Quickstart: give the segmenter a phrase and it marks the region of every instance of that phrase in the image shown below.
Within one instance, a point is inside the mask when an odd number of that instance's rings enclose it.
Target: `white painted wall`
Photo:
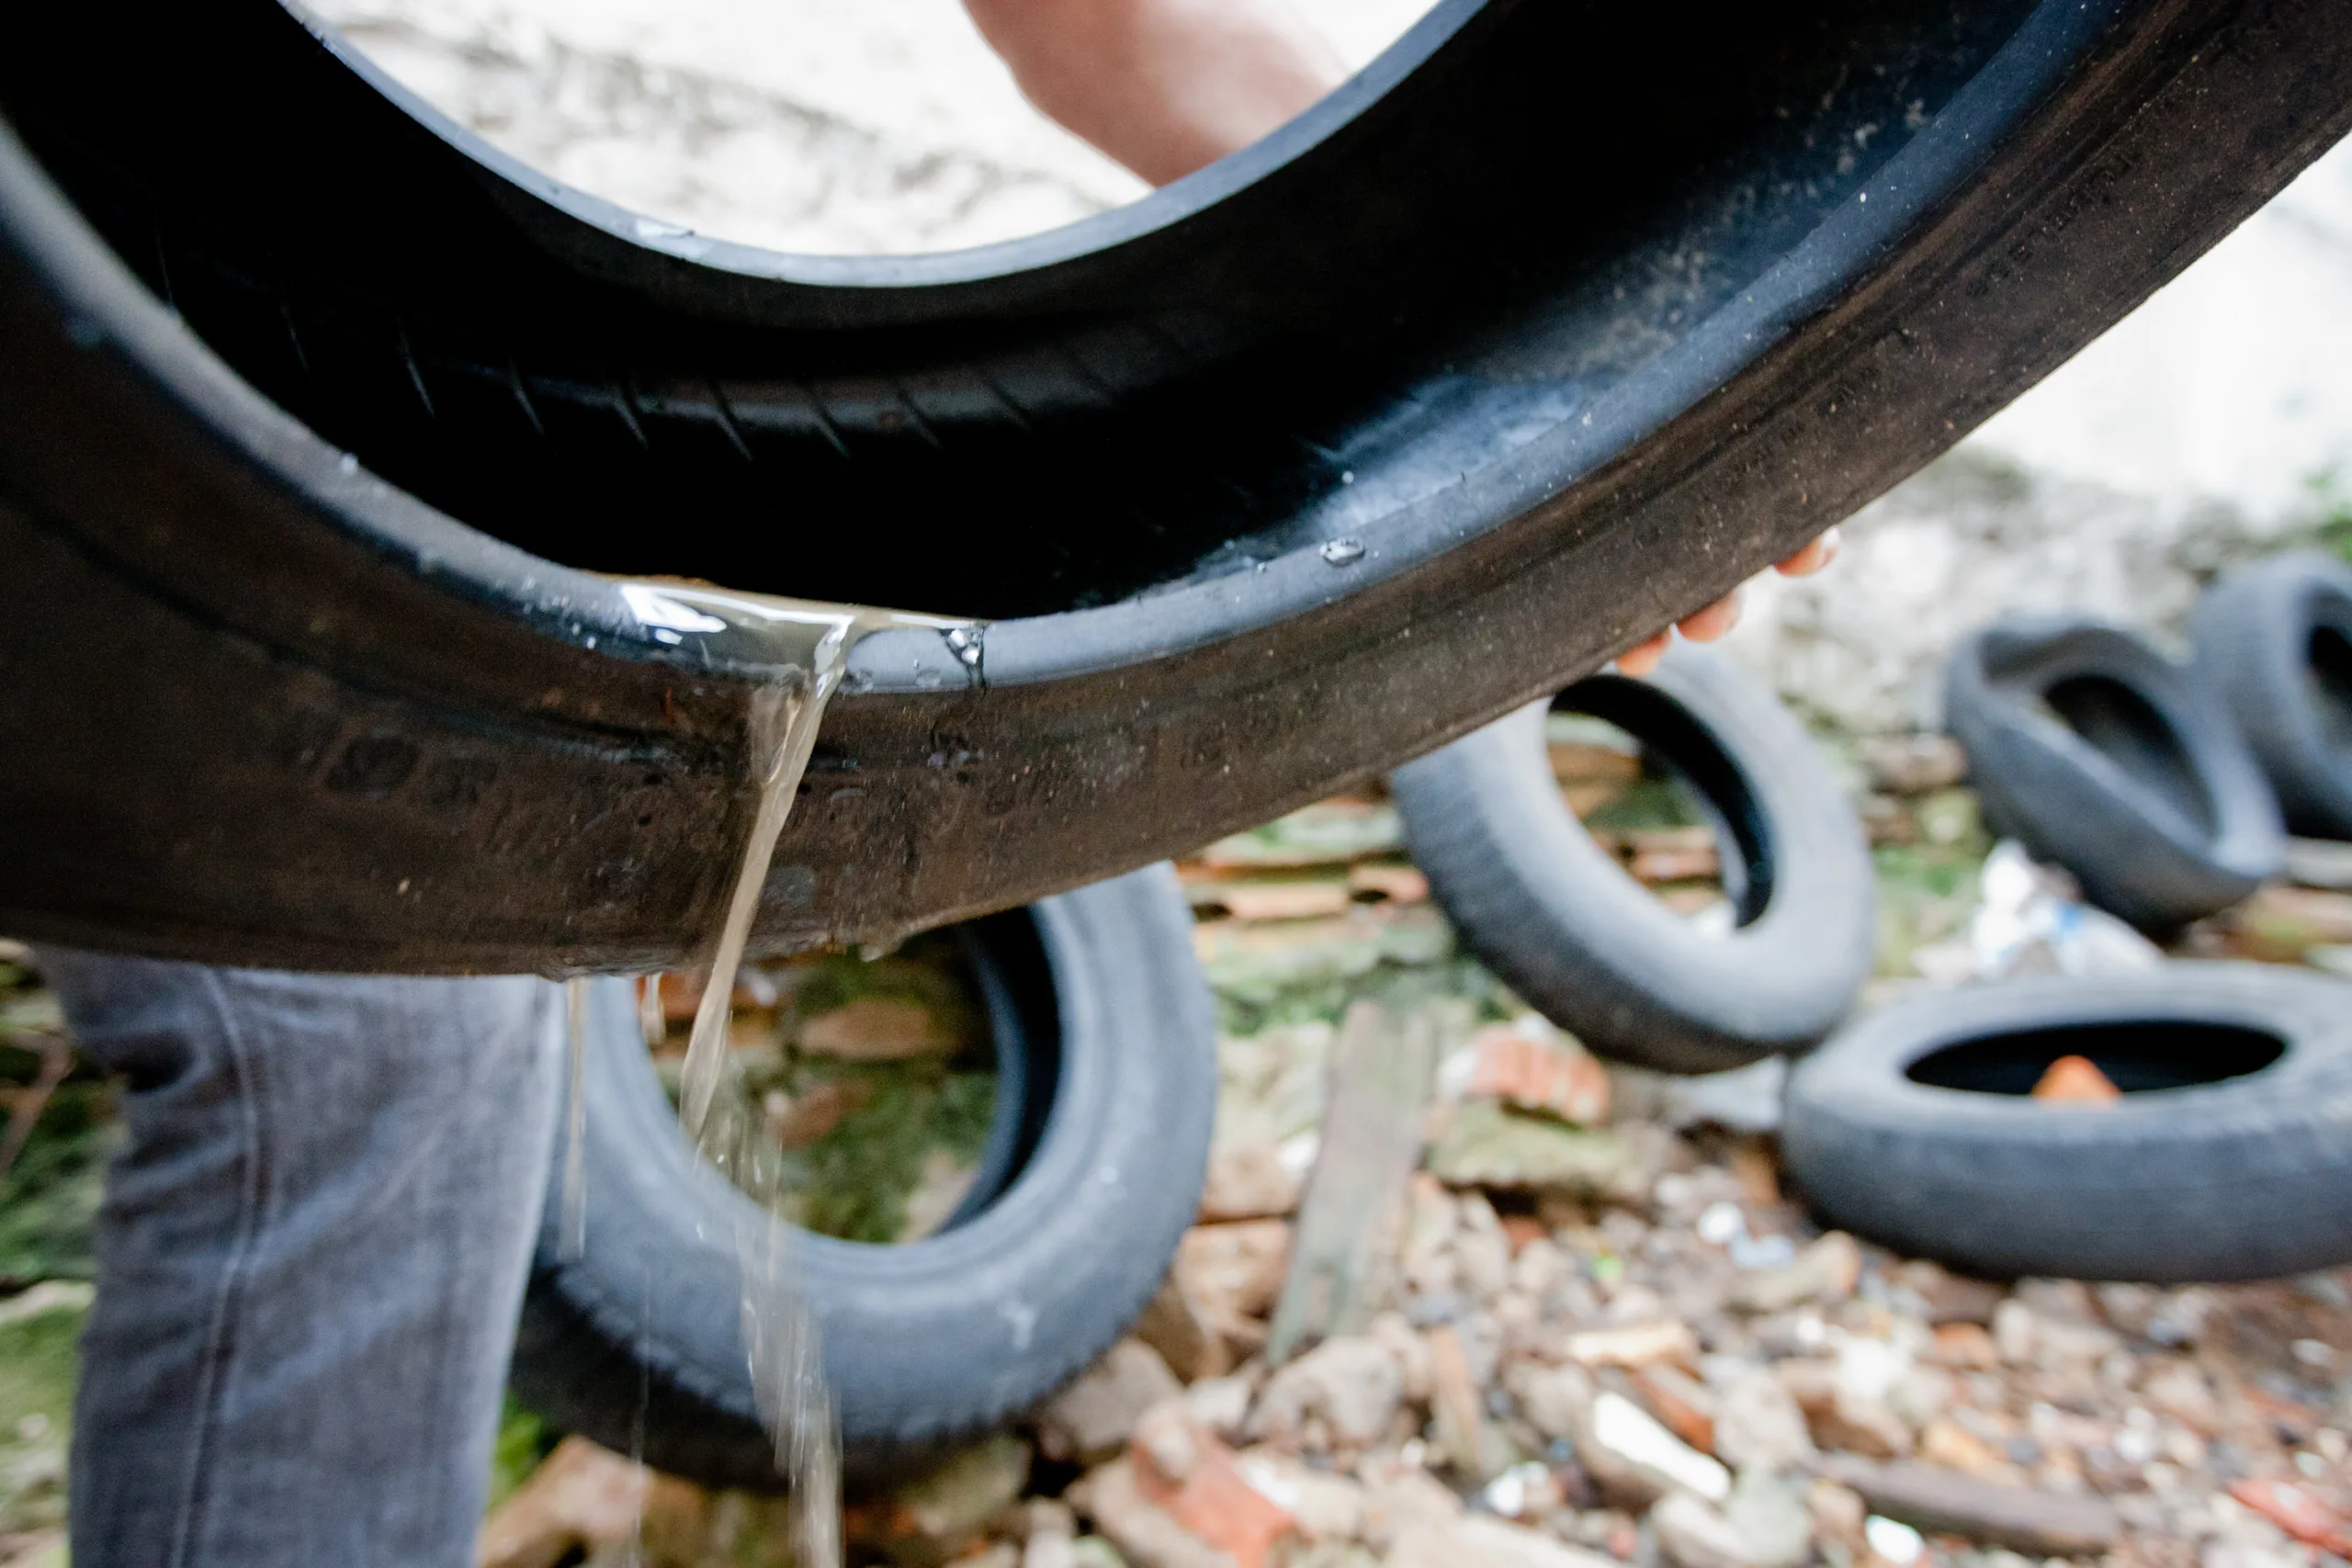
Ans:
[[[2167,500],[2211,499],[2228,502],[2259,526],[2307,509],[2310,477],[2335,464],[2352,479],[2352,141],[2324,155],[2261,211],[2084,352],[1985,425],[1973,440],[2034,468]]]
[[[501,145],[580,188],[706,233],[806,253],[893,253],[956,248],[1047,229],[1141,196],[1144,183],[1032,109],[955,0],[315,0],[314,7],[409,86]],[[1368,62],[1428,10],[1434,0],[1291,0],[1354,67]]]

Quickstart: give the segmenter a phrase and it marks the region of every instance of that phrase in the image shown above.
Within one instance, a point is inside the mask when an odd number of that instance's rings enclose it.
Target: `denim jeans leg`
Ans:
[[[515,1320],[541,1210],[561,1089],[561,989],[532,977],[427,978],[305,975],[228,969],[51,949],[39,956],[84,1054],[123,1077],[128,1144],[109,1173],[97,1240],[98,1293],[85,1334],[71,1475],[71,1547],[76,1568],[458,1568],[471,1561]]]

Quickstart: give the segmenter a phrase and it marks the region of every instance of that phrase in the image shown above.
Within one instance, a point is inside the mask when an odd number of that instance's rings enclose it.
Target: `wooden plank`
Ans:
[[[1314,1341],[1363,1328],[1386,1299],[1409,1182],[1421,1156],[1424,1117],[1447,1016],[1442,1008],[1360,999],[1344,1014],[1329,1067],[1328,1105],[1317,1160],[1306,1183],[1283,1287],[1276,1305],[1266,1355],[1277,1366]]]

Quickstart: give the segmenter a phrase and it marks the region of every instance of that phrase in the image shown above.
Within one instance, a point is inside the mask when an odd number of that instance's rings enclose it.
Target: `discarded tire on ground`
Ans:
[[[0,926],[24,936],[232,962],[409,971],[677,964],[715,929],[726,892],[707,854],[748,824],[743,712],[773,660],[727,615],[644,616],[594,569],[982,617],[984,637],[890,630],[860,646],[777,859],[759,949],[869,940],[1016,904],[1204,842],[1491,722],[1731,587],[1916,468],[2146,296],[2352,125],[2352,35],[2328,7],[2228,0],[1826,0],[1679,8],[1446,0],[1368,70],[1267,141],[1122,210],[1000,247],[921,257],[788,257],[676,231],[560,186],[450,124],[277,0],[28,7],[0,63],[0,538],[13,608],[0,626]]]
[[[2165,931],[2239,901],[2280,868],[2284,842],[2276,801],[2230,717],[2188,671],[2129,632],[2079,617],[2050,616],[2005,620],[1962,639],[1951,655],[1946,685],[1946,725],[1965,751],[1988,826],[2073,872],[2093,903],[2144,929]]]
[[[2317,553],[2293,553],[2234,570],[2206,593],[2196,612],[2194,630],[2198,668],[2239,727],[2277,794],[2287,825],[2297,832],[2319,838],[2352,839],[2352,566]]]
[[[2352,1260],[2352,986],[2305,972],[2254,964],[2183,963],[2139,975],[2094,979],[2043,976],[1914,996],[1860,1020],[1797,1065],[1788,1087],[1781,1142],[1785,1168],[1826,1217],[1884,1245],[1988,1276],[2044,1275],[2159,1281],[2269,1278]],[[2042,1102],[2028,1093],[2050,1062],[2069,1054],[2089,1058],[2124,1094],[2104,1106]]]
[[[1669,1072],[1723,1069],[1815,1041],[1843,1017],[1871,970],[1875,920],[1874,875],[1862,829],[1845,794],[1794,717],[1722,653],[1679,644],[1648,679],[1598,674],[1390,775],[1409,847],[1464,939],[1520,995],[1602,1054]],[[1600,717],[1628,733],[1688,785],[1713,823],[1725,894],[1737,923],[1727,934],[1712,934],[1665,908],[1596,843],[1562,798],[1547,760],[1543,721],[1554,708]]]
[[[951,1229],[903,1246],[876,1247],[805,1235],[794,1253],[820,1331],[852,1476],[882,1472],[1022,1411],[1088,1365],[1140,1312],[1156,1289],[1199,1201],[1216,1092],[1214,1010],[1191,946],[1189,914],[1166,867],[1156,867],[969,926],[1000,1053],[999,1108],[978,1181]],[[586,1247],[577,1259],[563,1257],[553,1188],[515,1349],[513,1381],[520,1397],[552,1423],[627,1452],[638,1439],[652,1465],[713,1484],[777,1486],[771,1441],[759,1424],[739,1325],[737,1224],[757,1210],[692,1151],[640,1046],[625,989],[615,981],[596,998],[588,1082]]]

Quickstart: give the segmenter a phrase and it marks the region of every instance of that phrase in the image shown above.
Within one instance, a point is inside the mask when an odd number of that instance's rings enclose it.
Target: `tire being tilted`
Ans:
[[[2167,931],[2243,899],[2280,868],[2284,846],[2278,805],[2231,718],[2183,668],[2131,633],[2079,616],[2016,617],[1981,630],[1955,647],[1947,668],[1946,724],[1964,750],[1989,826],[2075,874],[2093,903],[2148,931]]]
[[[1893,1248],[1992,1277],[2035,1275],[2158,1281],[2243,1280],[2283,1275],[2352,1260],[2352,985],[2274,965],[2180,963],[2126,977],[2039,976],[1910,998],[1860,1020],[1797,1065],[1787,1089],[1781,1146],[1785,1168],[1827,1219]],[[2061,1055],[2086,1055],[2125,1093],[2114,1104],[2050,1104],[2027,1097],[2044,1067]]]
[[[1874,876],[1863,830],[1843,790],[1794,716],[1723,654],[1678,644],[1650,678],[1596,675],[1390,775],[1410,850],[1465,942],[1524,998],[1604,1055],[1672,1073],[1724,1069],[1814,1042],[1843,1018],[1871,968],[1875,915]],[[1713,935],[1667,908],[1608,855],[1566,807],[1548,763],[1543,721],[1554,708],[1592,715],[1626,730],[1690,784],[1713,820],[1726,893],[1739,923],[1726,935]]]
[[[2312,837],[2352,840],[2352,567],[2314,552],[2298,552],[2239,569],[2209,591],[2197,608],[2194,627],[2197,668],[2243,733],[2277,794],[2289,829]]]
[[[1503,717],[1796,548],[1942,450],[2148,295],[2352,126],[2352,35],[2330,6],[2261,0],[1815,0],[1689,7],[1445,0],[1353,79],[1261,142],[1123,209],[1001,245],[923,256],[789,256],[685,231],[565,186],[437,114],[304,10],[272,0],[22,6],[0,58],[0,544],[12,597],[0,628],[0,926],[20,936],[219,962],[397,972],[669,966],[717,923],[727,891],[703,852],[747,830],[745,701],[775,671],[752,610],[649,617],[609,573],[979,618],[985,627],[891,629],[853,650],[804,800],[785,829],[757,951],[858,942],[1024,903],[1213,840]]]
[[[1214,1010],[1191,945],[1190,914],[1164,865],[972,924],[970,943],[999,1050],[999,1107],[975,1197],[943,1233],[893,1247],[801,1235],[793,1254],[820,1328],[851,1479],[884,1474],[1023,1412],[1091,1363],[1148,1303],[1195,1212],[1204,1171],[1216,1089]],[[586,1247],[574,1258],[561,1248],[558,1165],[514,1352],[512,1381],[521,1399],[553,1424],[705,1483],[774,1489],[781,1484],[757,1411],[741,1336],[737,1226],[753,1206],[691,1149],[640,1044],[625,986],[602,982],[593,1010],[587,1081]]]

